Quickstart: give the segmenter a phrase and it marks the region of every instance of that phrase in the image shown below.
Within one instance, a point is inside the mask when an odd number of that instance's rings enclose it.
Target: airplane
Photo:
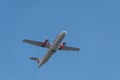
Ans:
[[[40,67],[47,62],[54,53],[58,50],[62,50],[66,51],[64,50],[69,51],[80,51],[80,48],[78,48],[66,46],[66,43],[65,42],[61,43],[64,38],[66,35],[66,31],[62,31],[62,32],[58,34],[58,35],[52,43],[50,44],[48,39],[47,39],[43,42],[36,41],[32,40],[24,39],[23,42],[34,45],[41,47],[48,48],[48,50],[45,55],[44,55],[42,59],[41,59],[37,57],[32,57],[29,59],[36,61],[37,61],[38,67],[39,68]]]

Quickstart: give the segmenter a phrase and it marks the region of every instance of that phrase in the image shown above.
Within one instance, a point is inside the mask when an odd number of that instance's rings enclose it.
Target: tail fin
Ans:
[[[39,68],[41,61],[40,63],[40,58],[35,57],[31,57],[30,59],[36,61],[37,61],[38,65]]]

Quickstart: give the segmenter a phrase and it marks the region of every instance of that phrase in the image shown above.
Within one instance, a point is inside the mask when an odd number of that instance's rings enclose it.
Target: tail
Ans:
[[[37,61],[38,67],[40,67],[40,62],[41,64],[40,60],[41,59],[36,57],[32,57],[29,59],[36,61]]]

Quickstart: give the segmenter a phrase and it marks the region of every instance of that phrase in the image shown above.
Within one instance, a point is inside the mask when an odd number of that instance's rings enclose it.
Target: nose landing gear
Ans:
[[[52,53],[55,53],[57,51],[55,50],[51,50]]]

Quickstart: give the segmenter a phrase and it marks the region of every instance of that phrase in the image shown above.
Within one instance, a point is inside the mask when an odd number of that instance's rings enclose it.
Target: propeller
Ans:
[[[68,43],[64,42],[63,41],[63,45],[66,45]]]
[[[49,42],[48,38],[47,40],[46,38],[45,42]]]
[[[47,35],[45,42],[50,42],[48,38],[48,37]]]

